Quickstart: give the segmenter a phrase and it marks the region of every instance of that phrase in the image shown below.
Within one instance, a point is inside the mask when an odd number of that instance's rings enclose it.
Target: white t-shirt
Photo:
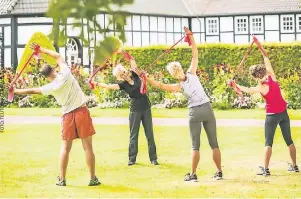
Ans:
[[[184,96],[188,98],[188,107],[190,108],[204,104],[210,101],[207,95],[204,90],[204,89],[197,76],[198,75],[194,75],[188,72],[186,75],[186,81],[180,83]]]
[[[64,64],[60,66],[60,70],[57,74],[56,78],[50,83],[40,88],[43,95],[52,95],[56,100],[59,105],[62,106],[63,114],[69,113],[70,112],[78,108],[84,104],[85,102],[85,98],[84,94],[77,81],[72,74],[70,68],[65,64]]]

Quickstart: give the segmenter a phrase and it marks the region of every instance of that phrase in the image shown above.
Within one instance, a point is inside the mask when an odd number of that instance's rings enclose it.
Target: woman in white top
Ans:
[[[191,172],[185,175],[184,181],[197,181],[196,170],[199,162],[200,156],[199,152],[200,144],[200,139],[201,127],[203,123],[208,139],[208,140],[213,152],[213,159],[216,165],[218,171],[216,173],[213,178],[218,180],[222,179],[221,160],[221,156],[217,140],[216,131],[216,120],[209,99],[204,90],[196,74],[198,63],[198,51],[191,31],[186,27],[184,27],[185,32],[189,37],[192,44],[192,60],[191,65],[188,70],[186,74],[184,72],[179,62],[172,62],[167,65],[167,69],[171,76],[178,80],[178,83],[174,84],[164,84],[149,78],[146,79],[150,84],[162,90],[174,92],[182,92],[188,98],[189,118],[189,122],[190,134],[192,142],[192,161]]]

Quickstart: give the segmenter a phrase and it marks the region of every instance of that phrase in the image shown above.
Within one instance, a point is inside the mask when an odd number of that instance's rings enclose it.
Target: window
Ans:
[[[301,29],[301,15],[297,15],[297,29],[300,33]]]
[[[281,17],[281,31],[284,32],[288,33],[293,32],[294,32],[294,19],[293,15],[284,15],[282,16]]]
[[[219,30],[218,25],[218,19],[216,18],[209,18],[211,19],[206,19],[207,29],[207,34],[210,35],[217,35]]]
[[[78,63],[79,57],[79,41],[78,43],[77,39],[73,38],[69,38],[66,45],[66,53],[67,63],[70,65],[76,63]]]
[[[150,17],[150,30],[153,31],[157,31],[158,30],[157,17]]]
[[[149,31],[150,26],[149,21],[149,17],[145,16],[142,16],[141,19],[142,31]]]
[[[163,17],[159,17],[158,20],[158,31],[163,32],[165,32],[166,28],[165,27],[165,18]]]
[[[141,16],[133,16],[133,30],[136,31],[140,31],[141,30],[140,17]]]
[[[174,32],[182,32],[183,27],[182,26],[181,22],[181,18],[174,18]]]
[[[259,16],[260,17],[251,17],[251,33],[263,33],[263,17]]]
[[[173,32],[174,31],[173,22],[173,18],[166,18],[166,32]]]
[[[241,18],[236,18],[236,33],[242,33],[240,34],[248,33],[248,28],[247,17],[239,17]]]

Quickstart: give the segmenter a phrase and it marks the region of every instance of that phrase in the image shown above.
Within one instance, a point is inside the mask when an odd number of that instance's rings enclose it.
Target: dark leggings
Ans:
[[[200,146],[200,137],[202,125],[204,126],[205,131],[207,135],[208,141],[212,149],[219,148],[217,139],[216,122],[216,121],[211,104],[209,102],[198,106],[190,108],[189,109],[189,121],[190,135],[192,143],[192,149],[195,150],[199,150]]]
[[[294,143],[291,137],[290,120],[286,109],[284,112],[277,114],[266,115],[265,126],[265,146],[272,146],[276,129],[279,123],[282,133],[283,137],[287,145],[288,146]]]
[[[148,149],[150,161],[157,160],[156,146],[155,143],[153,129],[152,116],[151,109],[149,108],[143,111],[135,112],[131,111],[129,116],[130,128],[130,132],[129,153],[129,160],[135,162],[136,162],[136,158],[138,153],[138,138],[141,120],[144,128],[144,129],[148,144]]]

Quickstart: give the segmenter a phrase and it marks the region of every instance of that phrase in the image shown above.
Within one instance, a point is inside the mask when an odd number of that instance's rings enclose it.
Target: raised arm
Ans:
[[[265,66],[268,74],[271,75],[272,79],[275,81],[277,81],[277,79],[273,69],[270,61],[268,57],[263,55],[264,59]]]
[[[133,71],[140,77],[141,76],[143,72],[137,65],[134,59],[131,59],[130,62],[132,72]]]
[[[187,72],[191,73],[192,74],[196,74],[197,69],[198,65],[198,50],[196,46],[196,45],[192,32],[186,27],[184,27],[185,33],[189,36],[192,46],[192,58],[191,65],[188,70]]]
[[[41,94],[41,92],[40,88],[30,88],[28,89],[15,89],[14,92],[15,94],[20,95],[36,94]]]
[[[57,64],[61,66],[61,65],[65,64],[64,58],[58,53],[54,51],[50,50],[40,47],[39,49],[39,53],[47,54],[48,55],[52,57],[56,60]],[[31,44],[30,48],[33,49],[35,49],[37,45],[38,44],[34,43],[32,44]]]
[[[165,84],[160,82],[153,79],[151,79],[147,77],[147,79],[146,77],[148,83],[157,88],[161,90],[172,92],[180,92],[181,90],[181,88],[179,84]]]

